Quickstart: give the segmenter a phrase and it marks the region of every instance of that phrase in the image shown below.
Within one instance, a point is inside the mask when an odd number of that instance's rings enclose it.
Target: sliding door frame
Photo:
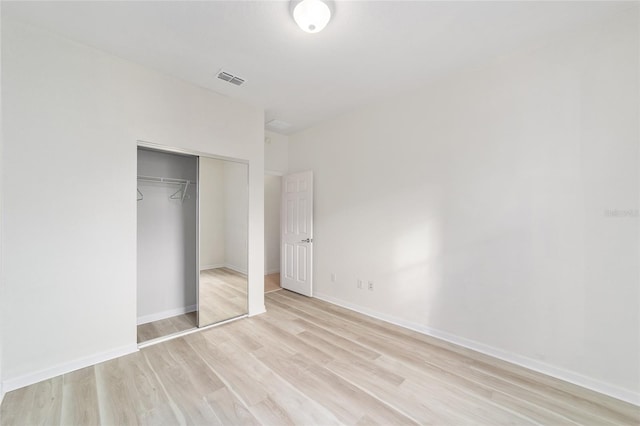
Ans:
[[[248,308],[249,304],[251,287],[249,284],[249,241],[247,241],[247,311],[246,313],[230,319],[198,328],[199,320],[200,266],[200,198],[199,193],[200,157],[204,157],[214,159],[238,163],[247,165],[247,203],[249,203],[251,196],[251,188],[249,184],[249,180],[251,164],[248,160],[241,159],[214,154],[207,152],[199,151],[164,145],[142,140],[136,140],[136,153],[138,148],[146,148],[162,152],[190,155],[197,158],[196,172],[198,180],[196,202],[196,276],[198,277],[196,289],[196,303],[197,309],[196,328],[180,332],[139,344],[139,348],[164,341],[197,331],[224,324],[237,319],[248,317]],[[246,220],[247,226],[247,240],[249,239],[250,231],[250,222],[249,220],[250,210],[248,207]],[[136,248],[136,260],[138,254]]]

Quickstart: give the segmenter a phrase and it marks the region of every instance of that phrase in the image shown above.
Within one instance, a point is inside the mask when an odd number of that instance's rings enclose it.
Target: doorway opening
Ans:
[[[282,176],[270,174],[266,174],[264,181],[264,201],[265,205],[264,232],[264,251],[265,255],[264,262],[265,266],[264,289],[265,293],[281,290],[280,279],[280,267],[281,235],[280,223],[281,223],[280,211],[281,207],[281,198]]]

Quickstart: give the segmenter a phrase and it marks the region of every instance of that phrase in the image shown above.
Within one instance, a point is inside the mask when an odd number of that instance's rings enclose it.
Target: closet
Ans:
[[[245,315],[247,311],[248,195],[248,165],[244,162],[138,146],[137,159],[137,301],[138,344],[145,344],[190,330]]]

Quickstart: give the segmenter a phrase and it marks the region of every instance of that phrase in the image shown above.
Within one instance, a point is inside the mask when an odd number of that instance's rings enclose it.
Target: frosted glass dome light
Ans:
[[[294,6],[293,15],[294,19],[300,28],[304,31],[310,33],[316,33],[322,31],[328,23],[331,17],[331,11],[327,4],[321,0],[303,0]]]

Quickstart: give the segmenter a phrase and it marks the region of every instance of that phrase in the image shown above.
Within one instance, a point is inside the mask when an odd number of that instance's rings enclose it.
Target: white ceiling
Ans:
[[[632,6],[629,2],[502,2],[336,1],[334,17],[325,30],[317,34],[308,34],[298,28],[291,17],[287,1],[217,1],[10,2],[2,1],[2,16],[25,21],[226,95],[265,108],[267,121],[274,118],[293,124],[286,133],[292,133],[374,100],[422,86],[435,77],[450,70],[503,53],[559,32],[592,22]],[[235,87],[214,77],[220,67],[248,80],[242,87]]]

